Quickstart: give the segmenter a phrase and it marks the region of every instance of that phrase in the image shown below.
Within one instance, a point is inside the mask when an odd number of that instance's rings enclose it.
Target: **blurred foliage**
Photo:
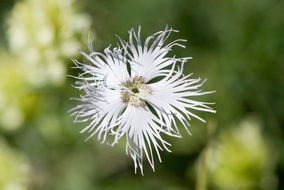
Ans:
[[[284,113],[283,109],[284,105],[284,19],[283,15],[284,1],[278,0],[228,0],[207,1],[191,0],[140,0],[136,1],[126,0],[121,1],[109,0],[0,0],[0,169],[0,188],[5,190],[46,189],[62,190],[95,189],[163,189],[176,190],[206,188],[206,185],[195,185],[200,182],[206,184],[200,177],[207,179],[207,189],[264,189],[284,189]],[[127,39],[127,30],[140,25],[144,36],[154,33],[168,25],[181,31],[175,37],[188,39],[187,49],[175,49],[174,53],[178,56],[194,56],[193,60],[186,64],[186,72],[208,79],[203,89],[217,90],[216,94],[202,99],[216,102],[215,107],[217,111],[216,115],[202,114],[209,121],[208,126],[197,121],[191,121],[190,137],[184,129],[182,139],[168,139],[172,146],[172,153],[162,153],[163,164],[156,162],[156,173],[145,164],[145,176],[135,175],[131,161],[125,154],[123,144],[115,148],[99,144],[95,138],[84,143],[85,136],[78,134],[79,126],[75,126],[66,112],[75,104],[69,98],[78,94],[71,86],[73,79],[66,77],[66,73],[76,75],[76,70],[69,69],[72,64],[70,59],[78,55],[77,49],[86,50],[89,31],[95,35],[94,46],[98,51],[117,41],[115,34]],[[216,124],[217,130],[213,134],[208,131],[212,122]]]
[[[1,168],[0,179],[0,188],[4,190],[15,190],[28,189],[29,183],[31,177],[30,168],[28,161],[25,155],[22,153],[17,152],[17,150],[14,150],[10,147],[1,139],[0,140],[0,156],[1,154],[0,161]]]

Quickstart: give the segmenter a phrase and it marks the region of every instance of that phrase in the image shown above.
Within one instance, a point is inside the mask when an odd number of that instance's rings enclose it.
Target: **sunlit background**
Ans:
[[[129,190],[155,189],[178,190],[194,189],[199,190],[211,189],[216,190],[269,190],[284,189],[284,28],[284,1],[279,0],[160,0],[18,0],[0,0],[0,190],[7,190]],[[76,104],[69,98],[80,95],[72,87],[74,80],[65,75],[76,75],[78,71],[72,69],[72,58],[80,59],[78,50],[86,50],[89,31],[94,35],[94,47],[100,52],[111,43],[116,45],[116,33],[126,40],[128,30],[132,27],[136,28],[141,24],[144,37],[163,29],[167,26],[180,30],[173,38],[187,38],[186,49],[176,48],[174,53],[178,56],[193,56],[193,60],[186,64],[186,74],[193,72],[195,77],[208,78],[203,90],[217,90],[215,94],[209,95],[202,100],[215,102],[216,114],[199,113],[208,122],[191,121],[191,137],[184,130],[182,139],[166,138],[172,145],[172,153],[162,152],[163,163],[156,162],[156,172],[152,172],[147,163],[144,164],[145,176],[135,175],[132,160],[126,156],[123,142],[114,148],[98,143],[96,137],[84,143],[86,136],[78,133],[82,125],[74,124],[67,111]]]

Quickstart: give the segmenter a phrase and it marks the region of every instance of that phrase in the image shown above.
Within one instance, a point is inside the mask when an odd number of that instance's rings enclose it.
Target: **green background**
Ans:
[[[0,189],[7,190],[37,189],[48,190],[135,189],[166,189],[170,190],[191,189],[235,190],[274,189],[284,189],[284,27],[284,1],[278,0],[163,0],[82,0],[78,1],[34,0],[0,0],[0,161]],[[129,28],[142,26],[142,34],[144,38],[166,27],[167,25],[181,31],[172,35],[171,39],[182,38],[187,39],[186,49],[175,48],[173,52],[176,56],[194,57],[185,66],[185,73],[194,73],[194,77],[208,78],[202,90],[216,90],[216,92],[200,99],[215,102],[216,114],[200,113],[196,112],[209,122],[205,123],[193,120],[190,129],[192,137],[182,130],[183,139],[166,138],[172,145],[172,153],[161,152],[163,163],[156,162],[156,171],[152,172],[150,167],[145,161],[144,168],[144,176],[135,173],[132,160],[126,155],[123,142],[114,148],[99,143],[95,137],[85,143],[86,135],[78,133],[84,125],[74,124],[66,111],[75,106],[76,102],[70,101],[70,97],[78,96],[79,92],[73,89],[74,80],[65,75],[76,75],[79,71],[72,69],[72,58],[81,59],[77,49],[87,50],[88,32],[93,33],[95,50],[101,51],[110,44],[115,45],[117,41],[116,34],[127,40]]]

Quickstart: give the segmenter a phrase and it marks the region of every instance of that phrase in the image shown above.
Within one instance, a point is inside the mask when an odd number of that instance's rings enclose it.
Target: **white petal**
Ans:
[[[195,114],[189,110],[196,110],[208,112],[216,112],[208,106],[209,102],[202,102],[190,99],[191,97],[207,94],[213,92],[208,92],[196,91],[202,83],[201,79],[187,79],[186,80],[187,76],[183,77],[180,71],[175,74],[154,83],[148,85],[153,89],[152,96],[149,96],[148,100],[149,102],[157,112],[161,112],[161,118],[167,122],[167,126],[168,130],[175,130],[177,134],[179,134],[177,128],[174,129],[171,127],[176,117],[187,129],[188,124],[187,120],[189,120],[193,117],[205,122],[202,118]]]
[[[178,42],[183,42],[186,40],[180,39],[175,41],[171,43],[164,45],[165,42],[169,36],[171,32],[176,32],[175,30],[166,28],[165,30],[154,34],[146,39],[143,48],[142,46],[140,34],[140,29],[139,27],[137,34],[132,28],[129,32],[129,45],[121,41],[122,46],[124,46],[129,51],[128,54],[130,58],[131,72],[133,76],[137,75],[142,76],[148,81],[160,75],[165,70],[161,70],[164,68],[175,63],[177,61],[183,61],[191,58],[190,57],[177,59],[175,58],[167,57],[167,54],[171,51],[173,46],[178,46],[185,47]]]
[[[120,117],[119,126],[114,130],[114,134],[116,134],[118,139],[123,136],[127,136],[126,149],[127,153],[129,153],[134,161],[135,167],[135,171],[139,167],[142,172],[143,170],[143,159],[144,153],[154,171],[154,159],[153,152],[157,153],[156,154],[161,162],[159,151],[165,149],[168,151],[170,151],[167,146],[171,146],[163,139],[161,135],[163,133],[169,135],[171,134],[163,129],[164,123],[161,121],[147,108],[131,106],[127,106],[126,110],[124,112]]]

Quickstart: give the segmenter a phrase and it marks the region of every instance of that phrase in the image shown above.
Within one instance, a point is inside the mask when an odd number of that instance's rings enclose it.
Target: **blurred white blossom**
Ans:
[[[275,189],[277,181],[273,175],[273,171],[275,166],[276,156],[272,151],[271,146],[267,140],[261,133],[261,124],[259,119],[255,117],[249,117],[245,119],[238,125],[223,131],[212,148],[208,161],[211,176],[210,178],[217,189],[223,190],[232,189],[230,190],[249,189],[262,189],[271,190]]]
[[[90,28],[90,19],[86,14],[78,13],[75,6],[76,0],[25,0],[17,3],[14,7],[8,20],[8,37],[9,45],[13,53],[21,58],[21,63],[25,65],[25,67],[29,68],[29,73],[27,74],[28,80],[32,85],[41,86],[48,83],[59,85],[64,82],[66,69],[65,62],[68,58],[74,56],[82,39],[86,37]]]

